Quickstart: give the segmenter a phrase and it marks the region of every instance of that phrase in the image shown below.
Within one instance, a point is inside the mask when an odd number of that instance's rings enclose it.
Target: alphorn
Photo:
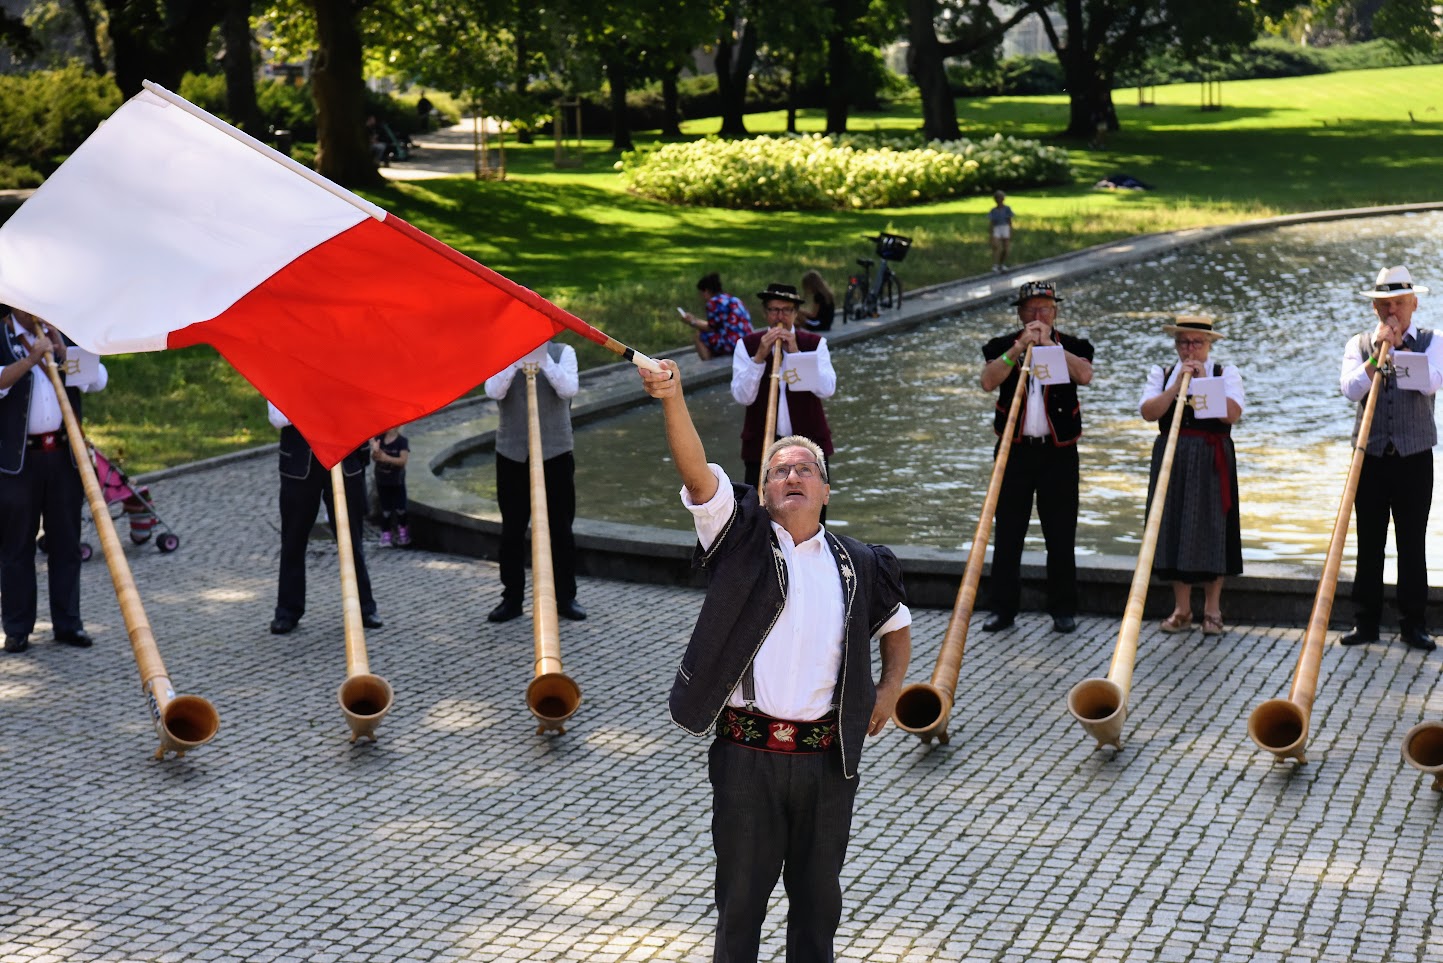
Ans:
[[[358,587],[342,464],[338,463],[331,468],[334,524],[337,542],[340,573],[347,676],[338,689],[338,700],[351,731],[351,744],[363,737],[376,741],[375,730],[392,706],[393,690],[384,677],[370,673]]]
[[[534,677],[526,689],[525,697],[529,709],[538,722],[537,735],[553,730],[564,735],[566,722],[581,704],[581,692],[578,685],[562,671],[556,594],[550,539],[550,528],[543,460],[543,453],[536,382],[538,365],[529,361],[522,366],[526,379],[528,411],[528,459],[530,486],[533,603]]]
[[[1096,739],[1099,749],[1108,744],[1121,751],[1121,732],[1125,720],[1141,622],[1180,428],[1187,403],[1191,373],[1184,371],[1179,375],[1179,389],[1139,553],[1114,652],[1106,678],[1089,678],[1078,683],[1068,692],[1067,709],[1079,722],[1086,733]]]
[[[129,637],[160,744],[155,754],[156,760],[164,759],[168,751],[180,758],[189,750],[209,742],[217,732],[220,722],[218,712],[207,699],[194,695],[176,695],[168,676],[98,481],[79,422],[75,415],[52,353],[45,354],[45,367],[58,398],[71,449],[93,517]],[[42,334],[37,318],[35,335]]]
[[[1029,346],[1019,371],[1019,376],[997,452],[988,488],[973,537],[961,584],[930,682],[904,686],[894,708],[893,720],[900,729],[918,736],[925,745],[934,738],[945,746],[949,741],[947,725],[953,704],[963,655],[995,512],[1023,397],[1027,389],[1032,350]]]
[[[1303,751],[1308,738],[1311,710],[1347,532],[1382,380],[1380,369],[1386,362],[1390,346],[1385,342],[1379,349],[1372,384],[1366,400],[1343,493],[1340,499],[1329,547],[1300,651],[1291,690],[1287,699],[1270,699],[1256,706],[1248,719],[1248,734],[1258,746],[1273,753],[1278,759],[1293,758],[1303,765],[1307,761]]]
[[[1402,758],[1410,765],[1429,775],[1434,776],[1433,790],[1443,792],[1443,722],[1431,721],[1424,721],[1411,728],[1405,735],[1401,749]]]
[[[775,439],[779,405],[780,371],[782,360],[782,343],[778,341],[773,344],[771,371],[768,389],[768,401],[765,418],[762,449],[763,458]],[[767,466],[763,464],[759,473],[757,490],[759,499],[764,502],[764,475]]]

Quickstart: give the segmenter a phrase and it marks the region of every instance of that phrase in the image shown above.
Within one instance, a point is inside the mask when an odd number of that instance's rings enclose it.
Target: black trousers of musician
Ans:
[[[1011,447],[994,518],[994,547],[989,590],[989,609],[997,615],[1012,616],[1019,611],[1021,590],[1020,568],[1021,558],[1035,500],[1046,546],[1047,608],[1053,617],[1076,615],[1077,603],[1075,540],[1079,503],[1079,458],[1076,444],[1056,448],[1050,444],[1031,444],[1020,438]]]
[[[1351,597],[1357,607],[1356,621],[1359,626],[1376,629],[1382,614],[1384,557],[1390,514],[1397,553],[1397,605],[1402,626],[1424,628],[1426,621],[1427,575],[1425,542],[1433,485],[1433,454],[1431,449],[1411,456],[1365,456],[1354,505],[1357,536],[1357,568]]]
[[[839,875],[845,858],[858,779],[845,779],[838,749],[817,753],[784,753],[761,751],[717,738],[709,750],[709,774],[714,793],[712,831],[716,858],[716,898],[718,917],[714,963],[754,963],[769,899],[780,874],[788,896],[787,963],[829,963],[834,959],[833,942],[843,909]]]
[[[525,593],[526,534],[531,515],[529,462],[518,462],[497,454],[496,461],[498,506],[502,517],[500,552],[500,573],[503,586],[503,599],[520,603]],[[557,601],[564,604],[575,599],[577,592],[576,577],[575,542],[572,530],[575,516],[575,465],[573,452],[566,452],[543,461],[554,582]]]
[[[333,523],[335,518],[331,474],[313,461],[307,478],[297,479],[282,475],[279,498],[281,521],[281,552],[275,617],[299,621],[306,609],[306,553],[310,535],[317,518],[320,504],[324,500]],[[367,504],[365,473],[345,477],[345,490],[361,614],[375,614],[377,609],[363,551],[363,522]],[[339,592],[339,578],[334,586]]]
[[[0,571],[0,616],[6,636],[26,636],[32,633],[37,616],[36,541],[42,518],[45,528],[50,610],[54,632],[63,633],[83,630],[80,608],[80,542],[82,487],[68,444],[50,451],[26,450],[23,468],[18,474],[0,474]]]

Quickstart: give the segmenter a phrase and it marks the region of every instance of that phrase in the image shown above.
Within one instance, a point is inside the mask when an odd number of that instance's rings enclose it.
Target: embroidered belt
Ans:
[[[67,441],[67,435],[62,431],[27,435],[26,440],[26,448],[34,450],[51,451],[64,447]]]
[[[792,753],[817,753],[827,751],[837,744],[838,724],[835,714],[816,721],[791,721],[733,707],[726,706],[718,719],[716,730],[718,737],[747,747],[764,751]]]

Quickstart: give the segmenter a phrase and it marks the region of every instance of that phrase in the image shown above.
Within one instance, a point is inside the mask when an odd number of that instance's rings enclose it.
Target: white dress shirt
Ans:
[[[539,365],[539,371],[548,381],[561,399],[571,399],[579,393],[579,379],[578,364],[574,348],[563,343],[560,361],[551,358],[549,351]],[[522,369],[519,362],[508,366],[484,382],[484,393],[494,401],[505,398],[516,375]]]
[[[59,432],[64,426],[62,410],[54,388],[43,366],[43,360],[33,367],[34,383],[31,390],[27,424],[27,434],[43,434]],[[79,387],[80,391],[87,393],[104,389],[108,383],[108,371],[102,362],[98,367],[98,377],[94,383]],[[27,348],[34,344],[34,339],[12,314],[9,319],[14,332]],[[0,389],[0,398],[6,397],[11,389]]]
[[[770,716],[797,721],[821,719],[830,711],[840,670],[844,636],[844,597],[837,564],[821,529],[812,537],[797,545],[782,526],[771,522],[788,570],[788,589],[782,612],[758,651],[753,668],[757,709]],[[718,483],[717,493],[701,506],[692,502],[684,486],[681,491],[682,503],[692,512],[699,541],[708,550],[731,516],[735,502],[731,481],[719,465],[709,465]],[[907,606],[902,605],[875,635],[880,636],[912,624]],[[743,708],[746,704],[740,684],[727,700],[729,705]]]
[[[1164,383],[1164,366],[1154,365],[1149,372],[1139,407],[1161,394],[1177,382],[1181,371],[1181,363],[1177,363]],[[1236,402],[1240,410],[1245,407],[1243,382],[1236,366],[1226,365],[1222,370],[1225,394],[1228,399]],[[1208,371],[1212,372],[1212,362],[1204,362]]]
[[[1372,366],[1366,364],[1367,357],[1361,353],[1358,336],[1348,338],[1342,362],[1340,377],[1340,391],[1350,402],[1361,402],[1368,394],[1371,384]],[[1436,330],[1425,353],[1429,369],[1430,388],[1420,393],[1432,397],[1443,385],[1443,337]],[[1411,336],[1416,337],[1415,327],[1411,323],[1403,334],[1404,339]]]
[[[766,367],[766,362],[756,363],[739,342],[738,350],[734,352],[731,391],[733,398],[738,404],[749,406],[756,400]],[[828,398],[834,395],[836,388],[836,373],[831,363],[826,338],[821,338],[815,350],[817,361],[818,384],[814,394],[819,398]],[[787,399],[788,393],[786,384],[783,380],[779,386],[776,430],[778,438],[793,434]],[[769,438],[763,445],[763,450],[771,443]]]

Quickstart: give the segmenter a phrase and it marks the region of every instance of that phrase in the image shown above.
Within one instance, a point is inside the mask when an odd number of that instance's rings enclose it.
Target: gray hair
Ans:
[[[763,475],[774,457],[782,450],[792,447],[801,447],[809,451],[815,458],[824,483],[829,483],[828,472],[824,453],[818,444],[812,440],[804,436],[794,434],[780,438],[767,449],[763,463]]]

